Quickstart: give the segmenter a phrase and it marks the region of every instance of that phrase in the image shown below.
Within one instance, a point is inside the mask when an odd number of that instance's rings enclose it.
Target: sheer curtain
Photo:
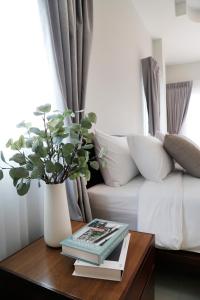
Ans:
[[[190,101],[187,114],[180,133],[186,136],[192,140],[200,146],[200,80],[196,80],[194,81],[193,82],[193,86],[191,94]]]
[[[60,95],[56,80],[46,58],[46,54],[44,46],[41,25],[38,8],[38,2],[34,0],[29,1],[25,0],[0,1],[0,34],[1,38],[0,57],[0,108],[0,149],[3,150],[6,157],[10,157],[10,153],[5,148],[6,141],[11,137],[16,137],[20,135],[19,129],[15,129],[16,124],[23,120],[29,121],[33,117],[32,113],[38,105],[50,102],[55,109],[62,108]],[[28,195],[22,197],[17,196],[16,189],[12,186],[12,181],[8,174],[5,174],[5,178],[0,182],[0,260],[13,253],[33,240],[39,237],[43,232],[43,187],[38,188],[37,183],[32,183]]]

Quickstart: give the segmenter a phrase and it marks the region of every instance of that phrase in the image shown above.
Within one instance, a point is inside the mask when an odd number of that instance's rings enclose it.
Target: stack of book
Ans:
[[[87,277],[105,279],[110,280],[121,281],[125,265],[130,237],[128,230],[128,224],[120,223],[99,219],[95,219],[61,242],[62,248],[61,254],[75,258],[74,269],[73,275]]]

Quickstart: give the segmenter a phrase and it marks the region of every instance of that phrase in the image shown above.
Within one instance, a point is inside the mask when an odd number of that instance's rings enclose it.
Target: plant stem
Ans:
[[[71,160],[70,158],[70,163],[68,164],[65,172],[63,178],[61,178],[62,182],[64,182],[68,177],[71,170],[71,166],[78,150],[79,146],[79,144],[76,144],[72,153]],[[81,142],[82,144],[82,140],[81,138]]]
[[[43,120],[45,133],[47,145],[48,147],[48,153],[50,161],[52,157],[51,149],[51,146],[49,142],[48,136],[48,132],[46,124],[46,117],[44,112]]]

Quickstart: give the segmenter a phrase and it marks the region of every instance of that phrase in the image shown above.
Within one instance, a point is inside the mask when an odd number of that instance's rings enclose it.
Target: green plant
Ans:
[[[96,114],[92,112],[85,116],[82,120],[80,124],[74,123],[66,125],[68,117],[74,118],[75,114],[70,109],[63,112],[55,111],[51,115],[51,104],[46,104],[37,108],[33,115],[42,117],[42,128],[34,127],[28,122],[23,121],[16,127],[25,129],[25,134],[21,135],[15,142],[10,138],[5,146],[17,152],[7,162],[1,150],[1,160],[5,163],[6,167],[0,167],[0,179],[3,179],[3,170],[7,168],[19,195],[23,195],[27,193],[30,187],[31,180],[37,179],[40,187],[40,179],[47,184],[58,184],[63,182],[68,178],[73,180],[79,177],[85,177],[88,181],[90,178],[89,164],[94,169],[99,169],[99,164],[95,156],[90,157],[90,151],[93,147],[92,140],[93,134],[90,130],[93,123],[96,123]]]

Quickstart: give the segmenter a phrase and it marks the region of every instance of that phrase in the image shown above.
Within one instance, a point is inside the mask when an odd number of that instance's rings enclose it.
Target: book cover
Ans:
[[[61,242],[62,248],[62,254],[68,255],[77,258],[96,264],[100,265],[103,261],[112,251],[124,238],[128,231],[128,224],[114,222],[106,220],[98,219],[94,219],[89,223],[84,226],[79,230]]]
[[[79,260],[76,260],[74,264],[75,269],[74,270],[73,275],[76,276],[95,278],[110,280],[121,281],[123,275],[128,249],[129,242],[130,238],[130,233],[128,233],[124,239],[113,251],[106,259],[103,263],[98,266]]]

